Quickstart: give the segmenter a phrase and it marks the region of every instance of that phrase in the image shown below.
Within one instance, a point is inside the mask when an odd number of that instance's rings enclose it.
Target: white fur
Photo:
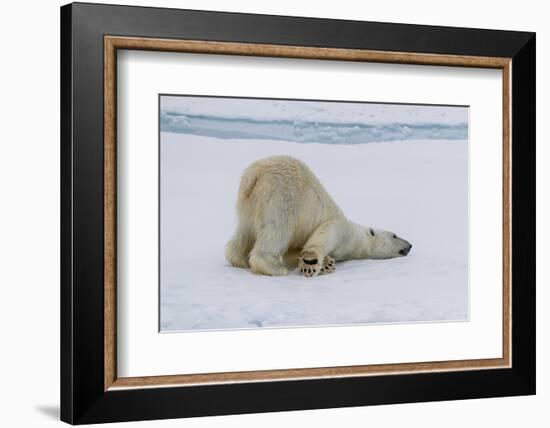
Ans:
[[[333,271],[334,267],[330,262],[331,257],[338,261],[356,259],[397,257],[410,250],[411,245],[391,232],[364,227],[349,221],[310,169],[302,162],[289,156],[274,156],[253,162],[243,173],[237,201],[238,225],[232,240],[226,245],[226,258],[233,266],[249,268],[256,273],[268,275],[285,275],[298,264],[301,272],[307,276]]]

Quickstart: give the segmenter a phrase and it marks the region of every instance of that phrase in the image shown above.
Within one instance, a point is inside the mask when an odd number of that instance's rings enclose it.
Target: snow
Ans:
[[[160,100],[160,117],[161,131],[189,134],[224,139],[256,139],[281,140],[289,142],[309,142],[329,144],[362,144],[370,142],[405,140],[449,139],[466,139],[468,135],[468,119],[469,109],[464,106],[417,105],[356,102],[304,101],[219,97],[175,96],[161,95]]]
[[[304,144],[267,140],[221,139],[163,132],[161,136],[161,203],[160,248],[161,252],[160,315],[161,331],[363,324],[369,323],[425,322],[466,320],[468,316],[468,199],[467,142],[454,140],[404,141],[354,145]],[[307,279],[294,271],[285,277],[257,276],[246,270],[232,267],[224,260],[224,248],[236,225],[235,203],[241,172],[252,161],[275,154],[287,154],[306,162],[319,178],[350,220],[367,225],[391,230],[413,243],[413,248],[408,257],[385,260],[350,261],[338,263],[336,273]]]
[[[232,119],[242,119],[254,121],[286,121],[344,123],[367,123],[372,125],[393,123],[426,124],[434,123],[450,125],[468,124],[468,109],[463,106],[416,105],[374,103],[330,102],[317,101],[307,102],[297,102],[293,100],[205,97],[163,95],[161,99],[162,105],[161,111],[165,113]]]

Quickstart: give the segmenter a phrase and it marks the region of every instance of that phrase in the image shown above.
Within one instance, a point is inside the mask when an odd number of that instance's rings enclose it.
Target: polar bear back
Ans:
[[[237,203],[237,210],[240,222],[247,224],[256,237],[265,227],[274,227],[283,234],[288,234],[291,246],[300,247],[319,225],[337,217],[344,217],[342,212],[314,174],[304,163],[290,156],[273,156],[253,162],[244,172],[241,181]]]

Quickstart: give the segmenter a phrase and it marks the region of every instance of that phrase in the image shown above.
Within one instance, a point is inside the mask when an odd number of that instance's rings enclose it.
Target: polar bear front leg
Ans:
[[[298,267],[300,271],[304,276],[309,277],[314,276],[318,274],[326,274],[331,273],[335,271],[335,259],[332,257],[327,255],[319,265],[317,257],[313,254],[302,254],[299,260],[299,265]]]
[[[335,221],[331,221],[322,224],[315,230],[306,243],[300,255],[298,267],[300,273],[307,277],[315,276],[321,273],[331,273],[335,271],[335,259],[328,254],[337,246],[337,241],[339,222]]]
[[[335,259],[328,255],[324,257],[323,263],[321,269],[321,274],[326,274],[331,273],[335,271]]]
[[[302,253],[299,259],[298,268],[301,274],[307,277],[317,276],[321,271],[322,267],[322,261],[321,257],[318,253],[310,252],[302,252]]]

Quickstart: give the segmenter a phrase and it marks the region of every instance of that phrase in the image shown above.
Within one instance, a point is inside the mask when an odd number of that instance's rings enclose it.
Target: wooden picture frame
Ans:
[[[530,394],[535,393],[535,35],[530,33],[241,14],[85,4],[76,3],[61,7],[61,191],[62,195],[61,274],[61,419],[74,424],[350,406]],[[503,287],[502,358],[412,363],[237,372],[127,378],[116,376],[116,342],[116,53],[118,49],[374,62],[502,69],[503,83]]]

